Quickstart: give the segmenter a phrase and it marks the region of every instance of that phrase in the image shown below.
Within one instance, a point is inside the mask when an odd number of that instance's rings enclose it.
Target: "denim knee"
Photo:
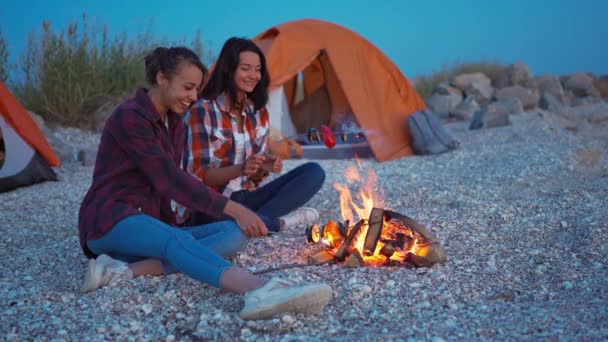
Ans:
[[[229,230],[231,237],[230,242],[225,246],[223,256],[226,257],[234,256],[238,252],[242,251],[246,246],[249,240],[247,236],[242,232],[238,225],[234,225],[227,228],[225,228]]]
[[[303,172],[310,181],[310,187],[316,187],[317,190],[321,188],[324,182],[326,175],[324,170],[318,163],[314,162],[308,162],[300,166],[303,168]]]

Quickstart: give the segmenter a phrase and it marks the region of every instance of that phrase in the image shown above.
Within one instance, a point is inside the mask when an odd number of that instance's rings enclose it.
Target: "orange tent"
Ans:
[[[265,54],[271,79],[271,89],[282,86],[295,128],[300,133],[311,127],[317,127],[321,124],[328,124],[335,127],[346,115],[352,114],[364,132],[377,161],[386,161],[413,154],[409,132],[406,123],[407,117],[413,113],[426,108],[425,104],[412,85],[392,62],[377,48],[364,38],[349,29],[321,20],[306,19],[288,22],[271,28],[256,36],[254,40]],[[304,99],[298,103],[297,98],[298,79],[302,85],[299,96]]]
[[[0,164],[0,192],[12,190],[18,187],[48,180],[56,180],[57,178],[50,166],[60,166],[60,161],[50,147],[42,131],[36,124],[27,111],[10,92],[1,81],[0,84],[0,147],[1,157]]]

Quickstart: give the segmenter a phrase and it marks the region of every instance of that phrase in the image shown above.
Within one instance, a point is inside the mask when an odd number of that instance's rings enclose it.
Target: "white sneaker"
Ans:
[[[298,284],[285,280],[276,278],[272,278],[262,287],[245,293],[244,298],[244,306],[240,313],[240,317],[245,320],[269,319],[275,315],[289,312],[294,313],[315,314],[320,312],[328,303],[332,296],[332,289],[329,285],[322,283]]]
[[[319,214],[314,208],[306,207],[300,207],[288,214],[280,218],[284,220],[284,228],[290,228],[298,226],[309,226],[314,224],[318,222],[319,218]]]
[[[87,270],[85,276],[83,288],[84,292],[89,292],[110,284],[114,284],[123,279],[132,279],[132,271],[128,268],[128,264],[122,261],[114,259],[104,254],[103,254],[94,259],[90,259],[89,261]]]

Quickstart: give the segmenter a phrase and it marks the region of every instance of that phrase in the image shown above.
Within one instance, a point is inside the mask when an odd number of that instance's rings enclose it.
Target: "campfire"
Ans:
[[[357,204],[353,199],[348,185],[334,183],[334,187],[339,193],[342,222],[337,222],[329,220],[323,225],[316,224],[306,229],[308,242],[321,245],[322,249],[309,257],[309,263],[316,264],[335,262],[342,262],[348,267],[396,265],[410,265],[422,267],[429,267],[438,262],[446,260],[442,247],[436,237],[422,225],[409,217],[390,210],[384,209],[384,200],[380,191],[376,191],[377,185],[377,176],[370,167],[364,180],[355,166],[351,166],[345,170],[345,179],[351,185],[359,184],[359,190],[356,197],[362,205]],[[358,167],[362,169],[361,163],[357,159]]]

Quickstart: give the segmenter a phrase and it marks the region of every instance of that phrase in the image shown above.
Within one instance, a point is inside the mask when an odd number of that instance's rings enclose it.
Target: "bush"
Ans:
[[[423,99],[427,99],[432,93],[437,84],[451,79],[451,78],[460,74],[467,73],[482,72],[495,84],[500,73],[504,68],[505,66],[496,62],[481,62],[479,63],[464,63],[458,64],[450,68],[444,65],[439,71],[434,72],[428,76],[422,76],[416,77],[413,81],[414,86],[419,94]]]
[[[8,76],[8,52],[7,43],[3,35],[1,28],[0,29],[0,81],[4,83],[7,80]]]
[[[56,33],[52,31],[50,22],[43,22],[43,31],[41,37],[31,32],[25,50],[21,57],[20,63],[23,74],[19,81],[14,83],[13,92],[27,108],[39,114],[51,123],[84,128],[91,128],[94,123],[92,114],[109,99],[133,93],[136,88],[145,85],[143,57],[151,50],[159,45],[169,45],[164,42],[156,39],[147,29],[136,37],[130,38],[124,33],[117,35],[110,39],[106,25],[101,30],[97,29],[88,30],[86,18],[84,14],[80,23],[70,23],[66,29]],[[204,53],[198,32],[192,45],[198,53]],[[187,45],[182,42],[178,42],[174,45]]]

